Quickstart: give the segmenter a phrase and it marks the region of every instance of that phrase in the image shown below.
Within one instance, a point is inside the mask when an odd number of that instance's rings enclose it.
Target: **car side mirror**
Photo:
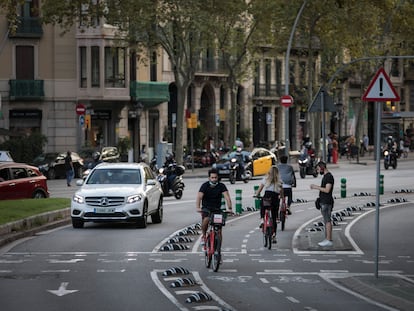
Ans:
[[[76,185],[78,186],[82,186],[84,182],[84,180],[83,179],[79,179],[76,181]]]

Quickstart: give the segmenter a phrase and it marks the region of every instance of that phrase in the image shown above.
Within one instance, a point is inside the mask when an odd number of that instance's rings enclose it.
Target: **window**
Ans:
[[[34,47],[32,46],[16,46],[16,79],[19,80],[34,80]]]
[[[151,59],[150,72],[150,81],[157,81],[157,53],[153,51]]]
[[[119,48],[105,47],[105,87],[125,87],[125,48]]]
[[[99,69],[100,64],[99,51],[99,47],[97,46],[92,46],[91,49],[91,83],[92,87],[100,87],[100,67]]]
[[[271,94],[271,62],[268,58],[266,61],[265,59],[265,94],[266,96],[270,96]]]
[[[26,0],[20,9],[20,16],[25,17],[38,17],[39,15],[39,0]]]
[[[86,88],[87,86],[87,61],[86,57],[87,53],[86,47],[81,47],[79,48],[80,62],[80,87],[82,88]]]
[[[289,64],[289,83],[293,85],[295,84],[295,70],[296,62],[294,61],[290,61]]]

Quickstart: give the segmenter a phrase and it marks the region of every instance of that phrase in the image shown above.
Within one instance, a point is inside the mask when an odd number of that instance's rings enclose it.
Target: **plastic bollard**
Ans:
[[[384,175],[380,175],[379,178],[379,194],[382,195],[384,194]]]
[[[342,178],[341,181],[341,198],[345,198],[346,196],[346,178]]]
[[[260,199],[256,198],[255,199],[255,209],[258,210],[260,209]],[[255,195],[256,193],[259,188],[258,184],[257,186],[256,184],[254,187],[254,191]]]
[[[236,214],[241,214],[242,212],[242,191],[241,189],[237,189],[235,190],[236,194]]]

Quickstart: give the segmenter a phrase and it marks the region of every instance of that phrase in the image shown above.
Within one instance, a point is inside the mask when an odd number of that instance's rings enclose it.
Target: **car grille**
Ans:
[[[100,213],[88,212],[84,214],[85,219],[86,218],[107,218],[105,217],[112,218],[124,218],[128,216],[126,214],[121,212],[111,213]]]
[[[86,197],[86,199],[85,200],[87,205],[92,206],[108,206],[106,207],[115,206],[119,206],[124,204],[124,197]]]

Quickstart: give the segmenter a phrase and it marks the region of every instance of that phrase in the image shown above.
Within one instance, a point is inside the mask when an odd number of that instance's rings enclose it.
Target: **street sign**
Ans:
[[[331,97],[323,86],[318,90],[318,92],[308,109],[308,112],[336,112],[337,108],[334,104],[332,96]]]
[[[84,115],[86,111],[86,109],[85,105],[81,104],[77,104],[76,107],[76,114],[79,115]]]
[[[79,115],[79,122],[81,127],[84,125],[85,121],[85,116],[83,115]]]
[[[280,100],[281,100],[281,105],[287,108],[292,106],[294,101],[292,96],[288,95],[283,95]]]
[[[371,82],[362,98],[363,101],[375,101],[379,102],[394,101],[400,101],[400,97],[395,90],[389,78],[384,69],[385,68],[380,68]]]

